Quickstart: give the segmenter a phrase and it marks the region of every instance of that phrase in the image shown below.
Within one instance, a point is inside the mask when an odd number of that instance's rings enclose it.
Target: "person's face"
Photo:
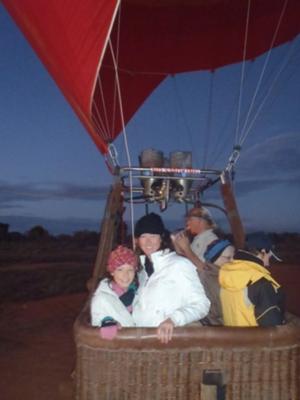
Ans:
[[[190,217],[186,219],[186,230],[192,234],[193,235],[197,235],[203,232],[209,228],[207,221],[201,218],[195,217]]]
[[[232,261],[234,254],[234,247],[232,246],[228,246],[222,253],[214,263],[218,266],[220,267],[224,264],[229,262]]]
[[[161,243],[161,236],[158,234],[151,234],[145,233],[138,237],[137,242],[138,245],[145,255],[148,256],[160,249]]]
[[[269,267],[270,265],[271,251],[267,252],[264,250],[262,250],[261,255],[262,255],[261,258],[263,262],[265,267]]]
[[[129,286],[133,281],[135,276],[135,269],[132,265],[128,264],[124,264],[120,266],[113,272],[111,274],[114,280],[120,288],[127,289]]]

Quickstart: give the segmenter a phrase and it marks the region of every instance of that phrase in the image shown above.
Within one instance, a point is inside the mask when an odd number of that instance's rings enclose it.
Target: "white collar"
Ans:
[[[157,270],[157,266],[159,269],[160,263],[160,258],[173,253],[168,247],[167,249],[161,250],[159,250],[155,252],[150,255],[150,260],[152,261],[154,270]],[[146,255],[141,255],[140,258],[140,259],[143,266],[144,268],[145,264]]]

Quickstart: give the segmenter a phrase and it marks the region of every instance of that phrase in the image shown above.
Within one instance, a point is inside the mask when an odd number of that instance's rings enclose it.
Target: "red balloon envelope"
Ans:
[[[182,72],[200,70],[210,70],[246,59],[252,59],[273,47],[292,39],[300,32],[300,0],[294,0],[151,0],[125,0],[121,2],[116,0],[21,0],[3,0],[3,3],[31,44],[74,109],[101,152],[106,153],[108,143],[114,139],[144,101],[167,75]]]

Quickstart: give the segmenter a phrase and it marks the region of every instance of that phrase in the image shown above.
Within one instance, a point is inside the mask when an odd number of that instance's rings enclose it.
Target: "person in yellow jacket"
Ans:
[[[223,315],[224,325],[229,326],[274,326],[284,324],[284,316],[283,295],[281,287],[272,277],[268,269],[270,257],[273,256],[277,258],[272,251],[272,242],[269,236],[263,233],[256,233],[248,236],[245,250],[238,250],[235,255],[232,261],[223,265],[219,271],[220,295]]]

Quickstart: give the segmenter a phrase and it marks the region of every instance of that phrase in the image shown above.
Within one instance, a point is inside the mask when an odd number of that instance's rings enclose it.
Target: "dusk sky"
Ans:
[[[108,189],[113,180],[106,167],[103,158],[48,73],[5,10],[0,4],[0,133],[1,137],[0,178],[0,222],[10,223],[10,231],[17,230],[23,232],[40,223],[53,234],[68,233],[84,229],[98,230]],[[272,51],[268,64],[264,55],[246,64],[240,123],[242,129],[258,82],[261,81],[248,123],[249,130],[242,147],[241,155],[236,166],[235,189],[240,212],[247,231],[255,230],[300,232],[300,36]],[[193,164],[195,168],[205,167],[221,169],[225,167],[235,142],[239,87],[241,74],[241,63],[218,69],[213,72],[206,71],[183,74],[168,78],[144,104],[127,126],[128,141],[133,164],[138,165],[138,154],[144,149],[150,147],[162,150],[167,154],[171,151],[193,149]],[[164,220],[176,219],[179,227],[183,223],[184,207],[170,205],[165,214]],[[116,142],[121,164],[126,164],[123,140],[121,136]],[[216,190],[206,192],[203,201],[221,203]],[[213,211],[214,217],[226,231],[226,225],[221,214]],[[145,211],[140,205],[135,211],[135,219]],[[152,205],[151,210],[158,211],[158,206]]]

